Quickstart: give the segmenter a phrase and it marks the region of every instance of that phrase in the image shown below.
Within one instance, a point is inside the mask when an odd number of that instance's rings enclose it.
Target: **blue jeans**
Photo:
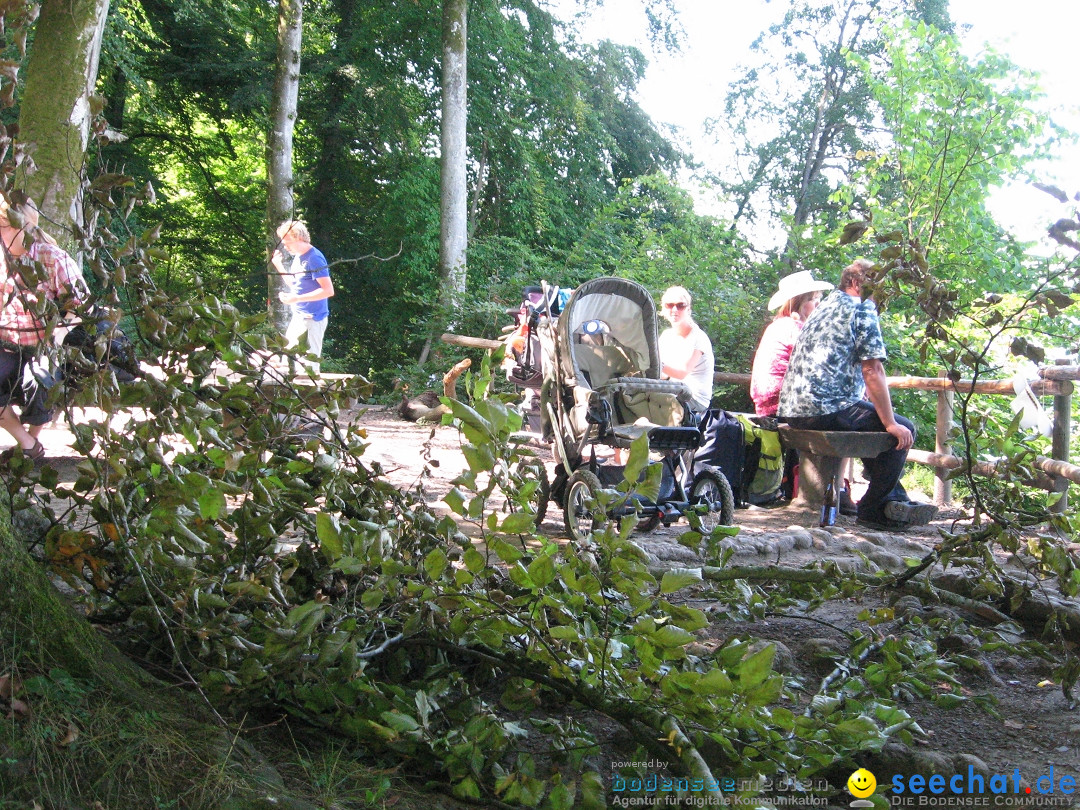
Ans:
[[[880,453],[876,458],[862,458],[864,473],[870,484],[858,504],[858,518],[880,522],[885,519],[884,506],[891,501],[908,502],[908,496],[900,482],[908,451],[894,448]],[[867,401],[861,401],[841,411],[813,417],[788,417],[785,421],[794,428],[818,430],[884,432],[885,428],[872,404]],[[896,421],[906,427],[915,435],[915,426],[910,420],[895,414]]]

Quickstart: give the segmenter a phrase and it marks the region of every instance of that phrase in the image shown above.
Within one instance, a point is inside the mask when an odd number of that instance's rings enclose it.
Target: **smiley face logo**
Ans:
[[[851,774],[847,782],[847,787],[850,793],[855,797],[861,799],[865,798],[873,794],[877,785],[876,778],[873,773],[864,768],[860,768]]]

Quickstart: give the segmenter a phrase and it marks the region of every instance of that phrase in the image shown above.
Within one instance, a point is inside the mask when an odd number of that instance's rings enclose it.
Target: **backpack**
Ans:
[[[740,501],[756,505],[770,504],[781,499],[783,495],[784,459],[780,437],[773,420],[756,417],[746,414],[734,414],[743,427],[746,450],[740,491]]]
[[[130,382],[140,375],[139,362],[135,352],[135,348],[129,337],[121,331],[107,311],[94,307],[82,320],[68,331],[63,340],[64,345],[80,349],[85,357],[102,368],[110,364],[119,382]],[[69,368],[67,376],[79,376],[73,368]]]
[[[742,488],[746,458],[746,444],[743,424],[732,414],[723,410],[710,408],[701,415],[698,426],[701,433],[701,443],[694,455],[684,486],[688,491],[694,477],[704,468],[718,469],[727,479],[737,503],[743,503]]]

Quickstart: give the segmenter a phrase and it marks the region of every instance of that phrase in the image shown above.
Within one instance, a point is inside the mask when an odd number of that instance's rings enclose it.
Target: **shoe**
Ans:
[[[39,440],[35,440],[35,444],[30,449],[22,449],[20,445],[16,445],[0,453],[0,464],[7,466],[14,459],[16,451],[21,449],[24,457],[36,463],[43,461],[46,453],[43,445]]]
[[[878,531],[899,532],[903,532],[909,528],[914,524],[892,520],[888,518],[875,519],[869,518],[856,518],[856,525]]]
[[[895,501],[885,503],[884,512],[885,517],[891,520],[912,525],[924,525],[930,522],[936,516],[937,508],[931,504]]]

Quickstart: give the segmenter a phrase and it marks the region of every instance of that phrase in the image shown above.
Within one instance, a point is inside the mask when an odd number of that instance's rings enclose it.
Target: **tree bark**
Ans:
[[[97,78],[102,37],[110,0],[43,0],[26,71],[26,82],[21,101],[19,121],[21,143],[31,152],[35,170],[22,163],[16,181],[37,203],[41,211],[42,225],[62,239],[81,218],[81,196],[85,156],[92,118],[89,100]]]
[[[443,15],[443,54],[442,79],[440,276],[444,280],[448,303],[453,304],[465,290],[466,281],[467,210],[466,164],[467,90],[466,53],[467,30],[467,0],[444,0]]]
[[[288,307],[278,300],[278,292],[284,289],[284,280],[270,264],[270,259],[279,242],[276,231],[280,223],[293,217],[294,204],[293,191],[293,138],[297,115],[301,54],[303,6],[302,0],[279,0],[278,12],[276,64],[266,151],[267,179],[267,307],[271,322],[283,332],[288,319]]]

